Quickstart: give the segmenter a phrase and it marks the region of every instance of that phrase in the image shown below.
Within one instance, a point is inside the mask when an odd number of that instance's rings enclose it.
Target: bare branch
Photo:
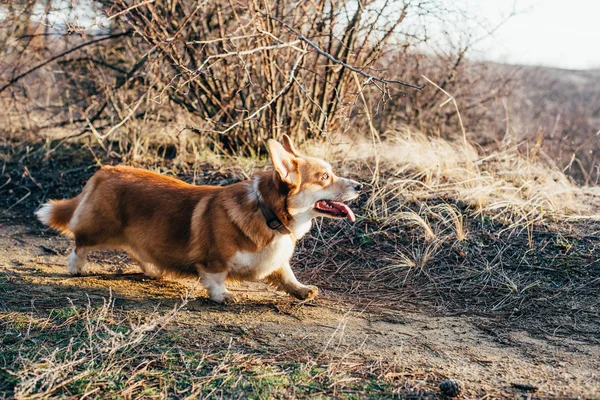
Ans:
[[[131,34],[134,30],[129,30],[127,31],[111,35],[84,43],[61,53],[53,57],[20,74],[10,80],[10,81],[0,88],[0,93],[24,77],[50,63],[67,55],[90,45],[98,43],[104,41],[124,36]]]
[[[423,90],[424,86],[420,86],[397,80],[390,80],[377,77],[367,73],[356,67],[350,65],[342,61],[335,58],[330,54],[321,49],[318,45],[307,38],[302,34],[280,19],[259,11],[258,12],[266,17],[279,23],[291,32],[295,34],[298,38],[306,43],[317,51],[321,55],[327,58],[334,63],[340,65],[349,70],[358,73],[369,80],[382,83],[386,85],[391,84],[398,84],[419,90]]]

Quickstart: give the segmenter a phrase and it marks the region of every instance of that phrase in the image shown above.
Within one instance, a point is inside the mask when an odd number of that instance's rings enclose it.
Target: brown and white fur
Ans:
[[[232,301],[232,296],[225,286],[226,280],[263,280],[299,299],[310,299],[318,294],[317,287],[304,285],[297,280],[289,264],[297,241],[309,231],[313,219],[319,216],[354,219],[353,213],[342,202],[356,198],[362,185],[355,181],[335,176],[329,164],[322,160],[301,155],[295,149],[289,138],[285,134],[281,143],[271,139],[267,144],[274,169],[256,173],[252,179],[223,187],[191,185],[179,180],[144,170],[121,166],[103,167],[91,177],[80,194],[70,200],[53,200],[43,205],[36,213],[41,222],[75,238],[75,247],[68,259],[68,272],[74,275],[86,273],[85,260],[89,250],[112,248],[125,250],[139,263],[145,274],[156,277],[172,274],[199,276],[211,299],[217,302]],[[285,234],[270,228],[259,206],[259,195],[263,202],[279,219],[290,233]]]

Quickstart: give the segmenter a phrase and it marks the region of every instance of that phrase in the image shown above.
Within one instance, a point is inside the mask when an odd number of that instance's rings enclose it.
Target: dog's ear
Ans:
[[[283,148],[289,153],[293,154],[295,156],[299,156],[299,154],[296,150],[291,139],[290,138],[287,134],[283,134],[282,141]]]
[[[267,142],[267,146],[273,167],[278,174],[281,180],[282,181],[290,185],[295,185],[298,176],[297,169],[297,163],[294,155],[286,150],[280,143],[270,138]]]

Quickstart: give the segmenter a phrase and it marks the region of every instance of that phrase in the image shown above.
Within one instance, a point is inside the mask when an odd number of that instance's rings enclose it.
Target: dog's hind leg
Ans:
[[[145,275],[150,278],[155,279],[161,279],[163,276],[162,271],[151,262],[146,260],[146,258],[141,256],[140,253],[135,251],[131,248],[125,248],[128,254],[139,266]]]
[[[87,270],[85,266],[86,257],[89,252],[89,248],[80,246],[77,246],[71,253],[68,259],[68,270],[69,274],[74,275],[81,275],[86,274]]]
[[[78,232],[75,232],[75,249],[73,250],[68,258],[68,272],[72,275],[84,275],[87,273],[87,269],[85,265],[87,255],[91,250],[95,250],[112,247],[106,245],[106,241],[101,238],[96,239],[93,235],[89,235]]]
[[[308,286],[301,284],[296,278],[289,264],[286,264],[269,275],[264,280],[268,283],[300,300],[308,300],[314,298],[318,293],[318,288],[312,285]]]

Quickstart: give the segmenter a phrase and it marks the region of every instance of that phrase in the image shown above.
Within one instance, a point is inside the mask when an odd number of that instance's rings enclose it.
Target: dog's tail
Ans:
[[[37,217],[42,223],[55,229],[66,235],[72,235],[72,233],[69,229],[69,223],[79,203],[79,196],[74,198],[66,200],[52,200],[42,205],[35,213]]]

